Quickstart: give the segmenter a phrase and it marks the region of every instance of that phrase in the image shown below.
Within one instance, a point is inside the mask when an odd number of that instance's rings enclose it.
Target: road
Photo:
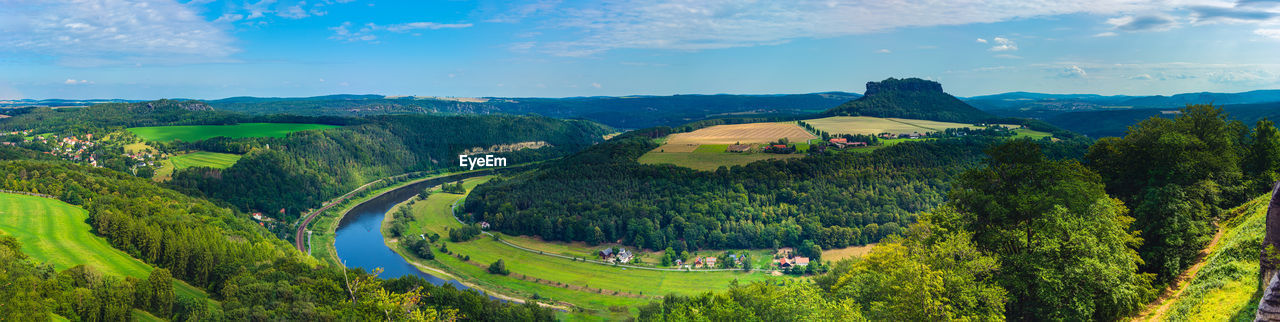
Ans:
[[[322,207],[314,210],[306,214],[297,229],[295,236],[295,245],[298,250],[304,252],[309,252],[309,246],[304,241],[303,236],[310,222],[317,216],[327,210],[347,200],[356,193],[361,191],[374,184],[387,179],[385,178],[370,182],[365,184],[335,199],[331,200]]]

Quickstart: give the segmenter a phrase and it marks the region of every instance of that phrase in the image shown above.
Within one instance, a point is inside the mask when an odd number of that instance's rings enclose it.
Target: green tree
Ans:
[[[504,260],[499,259],[490,265],[487,270],[491,274],[504,275],[508,275],[510,272],[505,266]]]
[[[990,158],[984,167],[966,172],[957,181],[951,195],[950,208],[935,212],[931,219],[949,231],[971,231],[977,249],[998,255],[1002,262],[997,278],[1010,296],[1007,317],[1014,320],[1112,320],[1132,314],[1154,297],[1152,275],[1138,273],[1138,265],[1142,262],[1135,249],[1141,242],[1136,233],[1128,230],[1134,219],[1125,215],[1127,210],[1120,201],[1107,196],[1099,176],[1075,160],[1052,161],[1045,158],[1038,144],[1023,138],[989,149]]]

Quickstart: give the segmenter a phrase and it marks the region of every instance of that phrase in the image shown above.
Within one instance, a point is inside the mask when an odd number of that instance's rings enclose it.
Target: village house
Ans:
[[[810,259],[806,257],[797,256],[792,259],[793,265],[796,266],[806,266],[810,263]]]
[[[483,222],[479,222],[479,224],[480,228],[486,230],[490,228],[490,224],[485,221],[481,221]]]
[[[606,261],[612,260],[621,263],[630,263],[635,256],[625,248],[620,248],[615,252],[614,248],[610,247],[600,251],[599,253],[602,259]]]
[[[704,261],[704,266],[708,267],[709,268],[716,268],[716,266],[717,258],[713,257],[706,257]]]

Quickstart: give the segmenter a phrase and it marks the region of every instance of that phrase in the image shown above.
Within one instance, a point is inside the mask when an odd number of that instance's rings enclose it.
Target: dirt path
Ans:
[[[1177,277],[1174,282],[1177,287],[1168,288],[1159,295],[1156,301],[1150,304],[1141,313],[1130,321],[1160,321],[1172,302],[1171,300],[1177,298],[1186,288],[1205,264],[1207,257],[1211,251],[1217,244],[1225,231],[1224,226],[1218,228],[1210,243],[1201,251],[1194,264]]]

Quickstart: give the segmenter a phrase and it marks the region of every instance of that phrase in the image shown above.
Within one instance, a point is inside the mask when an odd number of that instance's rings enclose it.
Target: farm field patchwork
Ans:
[[[794,123],[751,123],[745,124],[717,125],[685,133],[680,133],[669,135],[666,144],[670,145],[679,144],[733,144],[766,143],[782,138],[786,138],[794,142],[803,142],[816,137]]]
[[[5,193],[0,193],[0,234],[14,236],[22,245],[22,252],[39,261],[53,265],[59,271],[78,265],[85,265],[105,274],[145,279],[153,267],[111,246],[104,238],[94,235],[86,221],[89,214],[82,208],[59,201],[40,197]],[[207,294],[195,287],[175,279],[174,288],[176,294],[189,297],[208,298]]]
[[[232,138],[257,137],[283,137],[289,133],[307,130],[337,128],[333,125],[292,123],[244,123],[232,125],[209,125],[138,127],[126,129],[147,140],[154,141],[165,141],[180,140],[188,142],[197,141],[220,136]]]
[[[542,255],[514,248],[484,235],[472,240],[458,243],[447,242],[448,229],[462,227],[452,216],[451,206],[466,196],[436,192],[427,199],[413,203],[412,208],[415,220],[405,235],[439,233],[452,253],[471,257],[468,262],[439,252],[439,242],[436,246],[436,259],[429,261],[413,258],[412,261],[439,268],[461,277],[464,281],[509,294],[528,298],[534,295],[555,302],[565,302],[603,314],[610,315],[610,309],[619,306],[642,304],[656,300],[652,297],[672,293],[690,295],[707,291],[724,290],[734,280],[744,283],[768,279],[769,275],[758,272],[671,272],[621,268]],[[594,258],[594,249],[578,244],[551,243],[528,237],[499,236],[527,248],[544,250],[548,253]],[[503,259],[512,275],[506,276],[488,274],[482,266]],[[463,182],[469,189],[490,177]],[[658,260],[653,253],[640,256],[646,262],[652,263]],[[408,253],[394,241],[388,244],[404,256]],[[622,315],[616,317],[627,317],[625,310]]]
[[[882,133],[904,134],[933,132],[937,132],[949,128],[978,128],[972,124],[912,119],[868,117],[864,116],[835,116],[817,119],[803,120],[808,124],[819,130],[834,134],[855,134],[872,135]],[[1003,126],[1020,129],[1020,125],[1007,124]]]

